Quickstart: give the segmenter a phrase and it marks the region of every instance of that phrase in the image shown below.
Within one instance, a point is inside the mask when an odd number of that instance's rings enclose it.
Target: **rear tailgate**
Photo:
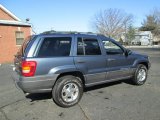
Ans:
[[[25,55],[26,57],[27,53],[26,49],[31,40],[35,37],[33,36],[29,37],[28,38],[28,39],[24,41],[23,45],[21,47],[18,51],[16,55],[15,54],[14,63],[14,67],[15,65],[14,70],[15,71],[20,75],[21,75],[21,71],[22,69],[21,65],[22,61],[24,58]]]

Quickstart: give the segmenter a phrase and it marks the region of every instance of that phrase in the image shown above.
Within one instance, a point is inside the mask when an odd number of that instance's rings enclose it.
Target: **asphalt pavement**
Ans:
[[[69,108],[62,108],[57,106],[53,101],[50,93],[42,94],[30,94],[25,96],[22,91],[18,90],[15,86],[11,77],[12,65],[10,64],[2,64],[0,67],[0,120],[160,120],[160,48],[131,48],[132,50],[137,51],[144,54],[148,54],[150,56],[151,64],[152,64],[146,84],[142,86],[135,86],[126,81],[110,83],[89,88],[87,88],[82,97],[81,101],[76,106]]]

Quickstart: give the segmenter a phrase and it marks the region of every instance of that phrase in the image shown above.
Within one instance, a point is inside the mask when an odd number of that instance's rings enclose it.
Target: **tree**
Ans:
[[[152,31],[156,29],[157,23],[155,17],[152,15],[147,15],[146,18],[147,19],[143,21],[142,26],[141,28],[140,26],[140,30],[143,31]]]
[[[155,36],[159,36],[160,34],[160,10],[159,9],[155,9],[148,15],[146,15],[146,17],[142,24],[142,25],[139,30],[144,31],[151,31]]]
[[[157,24],[160,25],[160,9],[156,8],[154,8],[151,13],[150,15],[153,15]]]
[[[122,44],[123,44],[123,40],[120,36],[119,43]]]
[[[126,38],[128,43],[130,44],[132,40],[136,39],[135,38],[135,28],[132,27],[134,26],[129,26],[128,30],[126,34]]]
[[[118,37],[120,34],[125,32],[128,26],[132,23],[133,17],[131,14],[128,14],[123,11],[119,9],[113,9],[109,8],[111,9],[107,9],[103,11],[101,11],[94,16],[94,18],[93,25],[97,32],[98,32],[107,36],[113,37],[114,38],[118,38]]]

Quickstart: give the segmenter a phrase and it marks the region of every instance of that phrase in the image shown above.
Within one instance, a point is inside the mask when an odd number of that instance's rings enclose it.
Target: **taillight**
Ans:
[[[34,76],[36,69],[37,63],[34,61],[22,61],[22,75],[26,77],[29,77]]]

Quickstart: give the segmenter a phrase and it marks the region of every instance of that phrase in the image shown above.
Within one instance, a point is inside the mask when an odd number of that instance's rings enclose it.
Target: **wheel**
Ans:
[[[145,65],[141,64],[140,63],[137,67],[135,74],[133,78],[133,83],[136,85],[142,85],[146,82],[148,71]]]
[[[70,75],[66,76],[64,76],[58,79],[54,86],[52,90],[52,97],[56,104],[62,107],[69,107],[73,106],[79,102],[82,96],[83,92],[83,87],[81,79]]]

